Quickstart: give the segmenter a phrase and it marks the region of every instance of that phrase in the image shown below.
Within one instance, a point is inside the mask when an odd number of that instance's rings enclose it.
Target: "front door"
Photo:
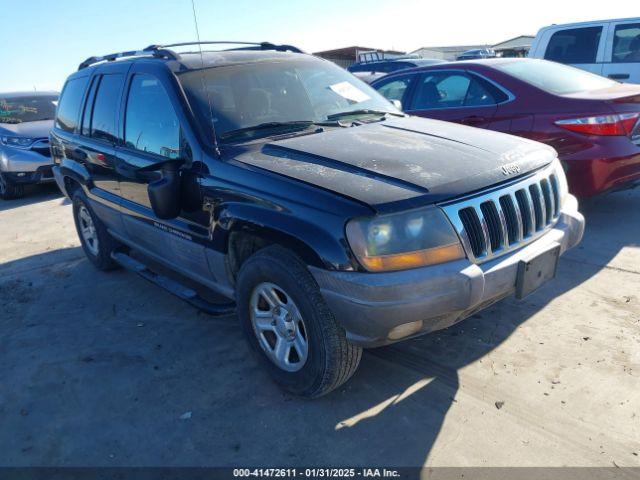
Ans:
[[[123,146],[118,149],[118,168],[122,201],[122,216],[128,238],[146,253],[167,264],[176,270],[196,279],[208,277],[209,272],[205,255],[205,244],[208,239],[208,215],[203,215],[200,202],[186,200],[199,195],[198,168],[199,162],[194,162],[189,143],[184,135],[176,108],[161,80],[151,74],[134,72],[129,80],[124,119]],[[170,220],[160,220],[153,212],[147,190],[149,183],[159,180],[162,176],[159,171],[139,171],[143,168],[166,160],[184,160],[181,172],[183,187],[182,204],[196,205],[191,211],[183,210],[178,218]]]
[[[497,104],[507,99],[506,94],[485,80],[471,73],[455,70],[457,71],[432,71],[426,72],[418,79],[405,111],[413,115],[460,123],[472,126],[484,128],[488,127],[497,109]]]

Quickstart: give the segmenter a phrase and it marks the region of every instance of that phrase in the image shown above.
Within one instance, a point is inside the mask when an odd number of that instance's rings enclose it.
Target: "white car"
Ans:
[[[529,57],[546,59],[574,66],[618,81],[632,83],[640,83],[640,18],[621,19],[585,22],[579,23],[547,26],[540,29],[535,38],[529,53]]]

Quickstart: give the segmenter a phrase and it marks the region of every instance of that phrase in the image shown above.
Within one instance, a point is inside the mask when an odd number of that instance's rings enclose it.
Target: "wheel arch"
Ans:
[[[225,232],[222,240],[223,244],[218,246],[227,254],[228,273],[232,282],[245,260],[258,250],[271,245],[280,245],[296,254],[307,265],[330,270],[350,270],[352,266],[346,245],[343,241],[343,225],[334,225],[334,231],[328,226],[321,226],[304,218],[279,211],[243,208],[234,212],[227,210],[221,214],[217,225]]]

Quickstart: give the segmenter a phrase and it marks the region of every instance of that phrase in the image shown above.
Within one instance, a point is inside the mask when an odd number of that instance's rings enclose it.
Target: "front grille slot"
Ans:
[[[529,185],[529,191],[534,210],[535,221],[534,223],[536,232],[542,229],[544,225],[543,212],[544,212],[543,205],[543,201],[539,186],[537,184]]]
[[[552,195],[551,189],[548,179],[542,179],[540,183],[544,200],[546,225],[553,218],[554,214],[554,199]]]
[[[514,203],[514,200],[511,195],[505,195],[499,198],[500,205],[504,214],[507,225],[507,241],[509,245],[512,245],[519,241],[521,233],[520,232],[520,224]]]
[[[459,211],[459,216],[465,231],[469,239],[471,248],[475,257],[479,257],[486,253],[486,246],[483,232],[480,220],[474,208],[469,207]]]
[[[556,170],[554,165],[538,172],[525,179],[499,189],[479,194],[462,201],[447,204],[442,207],[459,234],[470,259],[478,264],[507,252],[521,247],[540,236],[556,223],[562,207],[561,202],[558,175],[563,173]]]
[[[492,252],[499,250],[502,245],[504,240],[502,232],[502,223],[496,206],[492,200],[481,204],[480,208],[486,223]]]
[[[551,184],[552,194],[554,199],[554,203],[553,218],[557,217],[559,213],[560,199],[560,192],[557,177],[552,173],[549,178],[550,186]]]
[[[523,227],[523,237],[529,237],[533,233],[533,229],[534,221],[531,202],[530,202],[525,190],[521,189],[516,192],[516,197],[517,201],[520,211],[522,219]]]

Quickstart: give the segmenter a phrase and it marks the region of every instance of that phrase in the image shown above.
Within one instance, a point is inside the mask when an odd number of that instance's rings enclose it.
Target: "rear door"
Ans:
[[[115,208],[119,201],[120,192],[116,169],[116,147],[119,137],[117,118],[119,114],[123,87],[126,72],[109,72],[97,74],[93,76],[82,114],[80,127],[81,143],[76,150],[76,154],[84,158],[84,163],[91,174],[93,186],[91,193],[107,206]]]
[[[549,36],[544,55],[544,59],[570,65],[598,74],[602,74],[603,62],[605,57],[606,29],[608,25],[606,22],[590,24],[582,27],[560,28],[544,32]]]
[[[612,79],[623,82],[634,83],[640,83],[640,19],[615,22],[610,22],[607,36],[605,62],[602,74]]]
[[[209,216],[204,214],[200,197],[199,172],[201,163],[194,161],[192,148],[195,142],[186,135],[180,104],[177,96],[166,77],[144,72],[136,65],[132,69],[128,82],[123,119],[123,145],[118,151],[123,220],[128,238],[140,248],[160,261],[169,264],[172,268],[193,278],[208,278],[209,271],[205,255],[205,244],[208,239],[208,228]],[[184,205],[193,205],[193,210],[184,209],[178,218],[170,220],[159,219],[154,213],[149,199],[147,187],[150,183],[160,179],[162,174],[158,171],[140,171],[140,169],[171,159],[181,159],[185,162],[181,170],[183,189],[182,200]]]
[[[496,113],[497,105],[508,100],[508,95],[490,82],[476,74],[463,70],[436,70],[424,72],[418,79],[405,109],[407,113],[420,116],[455,122],[478,127],[488,127]]]

